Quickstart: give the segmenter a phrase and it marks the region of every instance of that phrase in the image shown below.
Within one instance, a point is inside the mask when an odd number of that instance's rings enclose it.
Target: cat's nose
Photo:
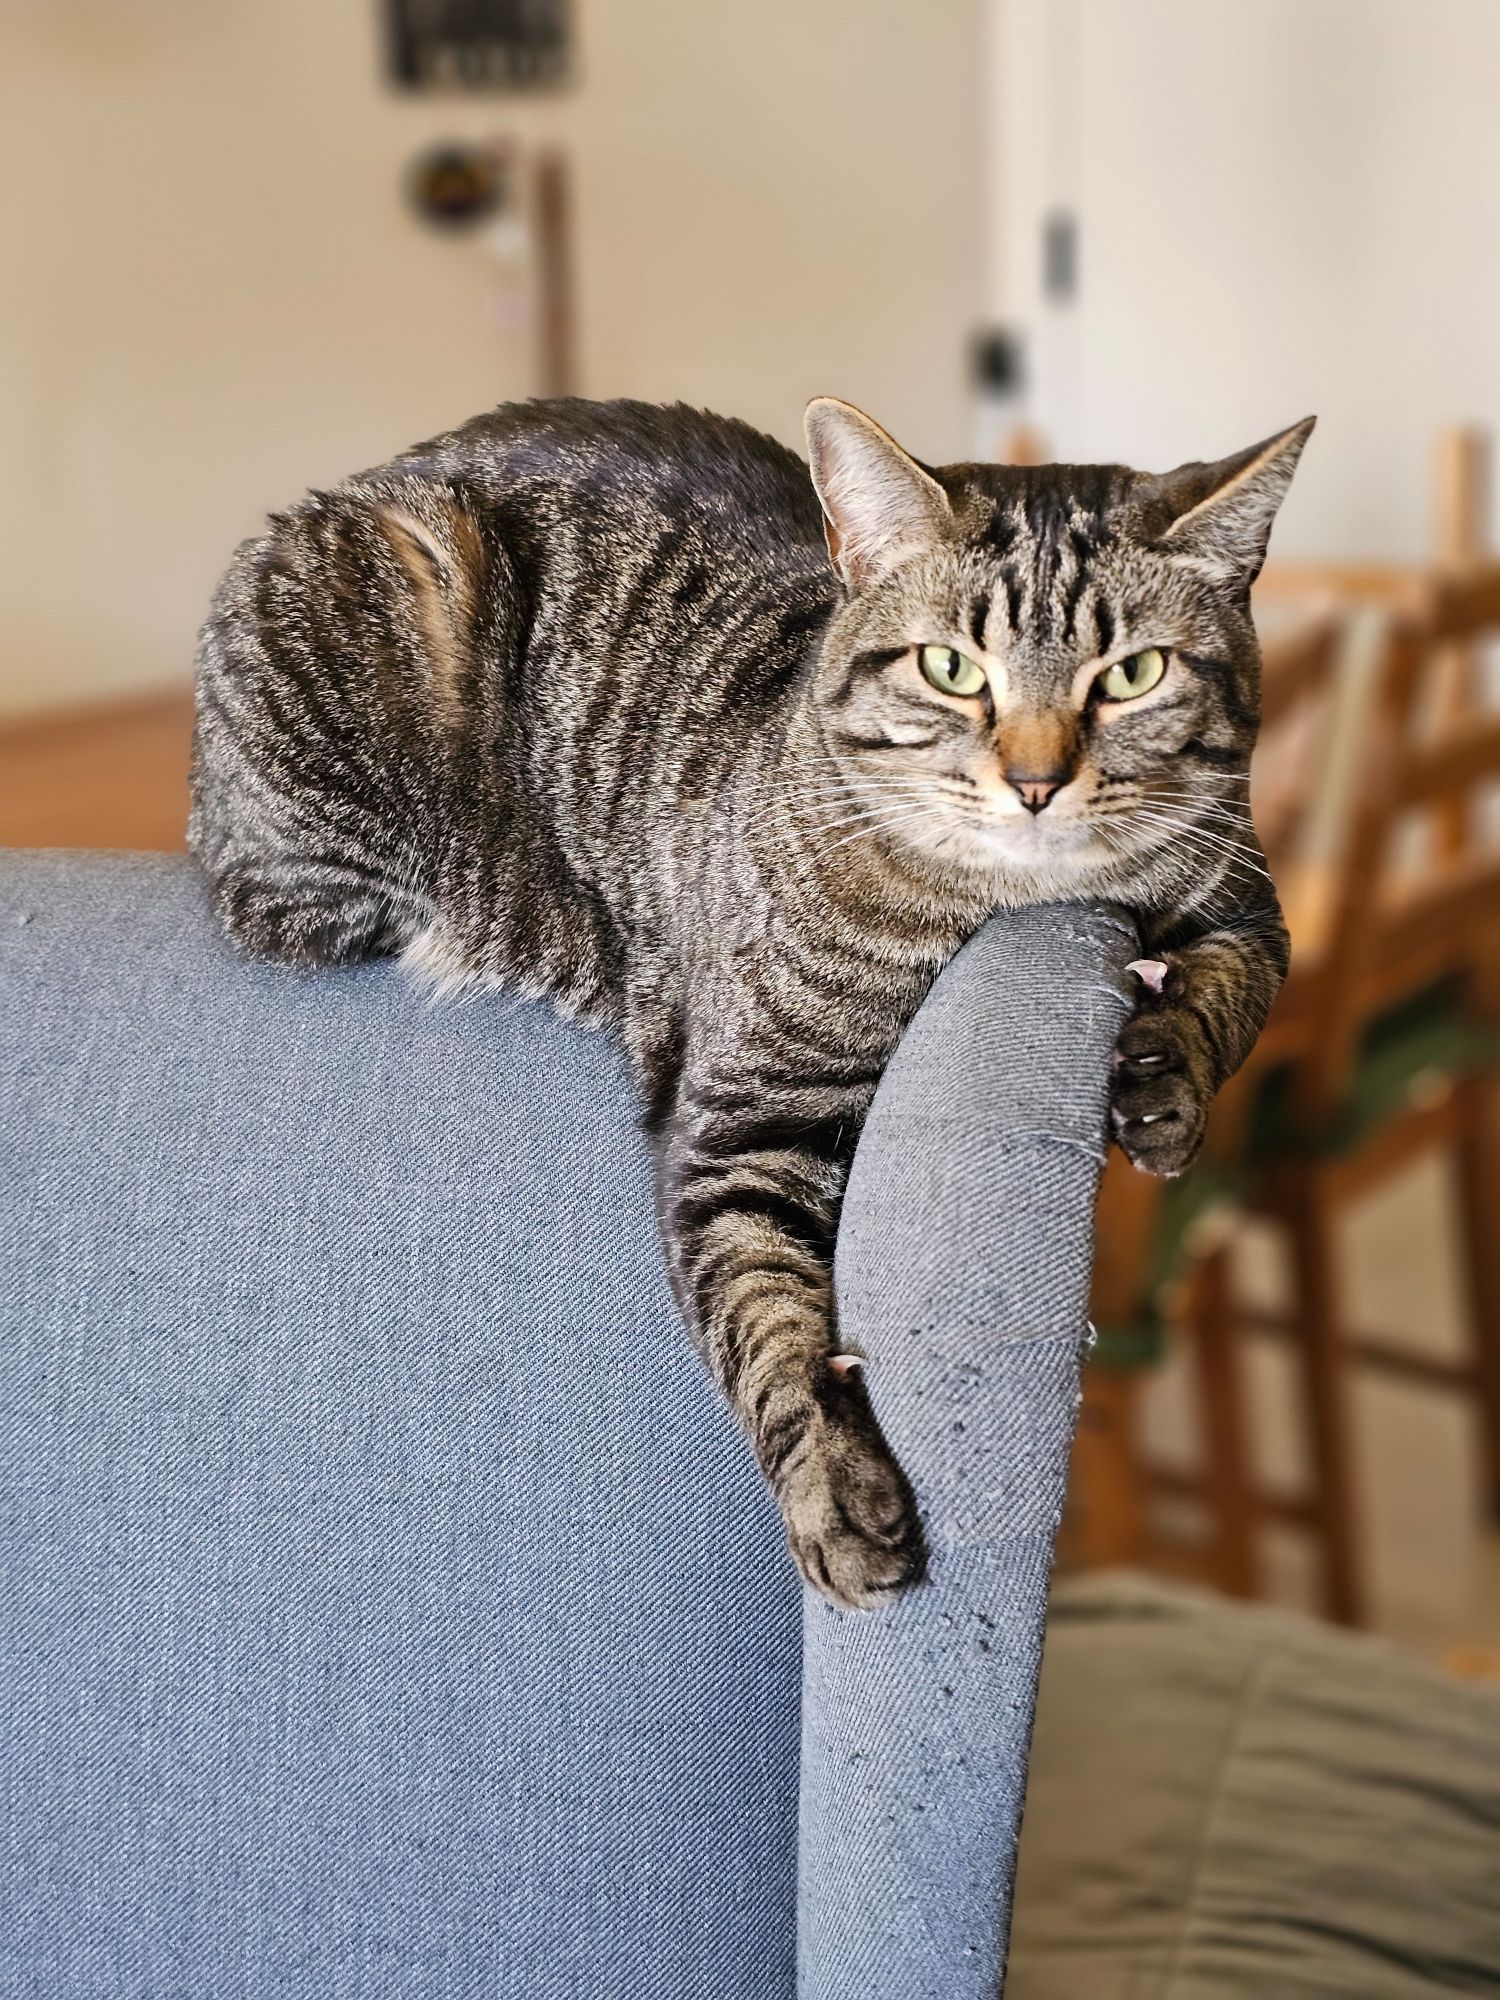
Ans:
[[[1067,781],[1065,773],[1058,773],[1044,777],[1023,776],[1007,770],[1005,776],[1027,810],[1034,814],[1040,813]]]

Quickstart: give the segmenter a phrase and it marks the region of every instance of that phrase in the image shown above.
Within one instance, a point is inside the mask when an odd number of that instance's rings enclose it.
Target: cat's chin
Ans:
[[[980,866],[1001,868],[1009,872],[1056,877],[1096,867],[1110,859],[1110,851],[1094,829],[1085,822],[1073,820],[1046,821],[1039,816],[1017,815],[993,820],[972,830],[972,857]]]
[[[1117,864],[1120,856],[1085,822],[1068,820],[1045,826],[1029,815],[1006,816],[962,824],[913,829],[912,845],[925,856],[927,864],[987,904],[1008,906],[1097,892]]]

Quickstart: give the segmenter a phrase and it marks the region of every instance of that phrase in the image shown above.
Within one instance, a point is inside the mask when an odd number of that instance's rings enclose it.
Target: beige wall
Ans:
[[[1435,427],[1460,419],[1500,426],[1500,9],[1485,0],[992,0],[1001,42],[989,107],[1002,135],[991,181],[1003,307],[1024,323],[1036,345],[1037,415],[1061,454],[1157,463],[1227,451],[1313,410],[1322,420],[1278,530],[1277,546],[1331,553],[1417,555],[1428,537],[1428,452]],[[1051,310],[1040,297],[1040,217],[1056,202],[1075,206],[1081,218],[1081,294],[1074,309]]]
[[[967,0],[759,0],[748,6],[698,0],[592,0],[588,40],[589,76],[577,122],[583,164],[587,342],[591,391],[713,403],[796,440],[805,398],[828,391],[866,404],[925,457],[955,457],[968,449],[965,351],[982,303],[981,80],[976,70],[982,7]]]
[[[439,240],[412,224],[397,198],[402,165],[425,140],[510,129],[562,135],[577,149],[584,388],[710,403],[795,438],[804,397],[827,388],[867,401],[926,454],[955,454],[966,442],[962,348],[980,302],[979,0],[946,0],[920,12],[899,0],[768,0],[752,9],[677,0],[593,0],[585,15],[583,88],[554,107],[396,99],[379,84],[370,0],[10,0],[0,15],[0,710],[17,710],[159,684],[187,672],[194,631],[218,569],[267,508],[531,385],[526,336],[497,322],[497,269],[481,242]]]

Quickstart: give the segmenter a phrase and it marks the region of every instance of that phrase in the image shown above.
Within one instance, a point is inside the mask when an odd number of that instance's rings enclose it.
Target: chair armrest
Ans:
[[[1079,1363],[1086,1334],[1094,1200],[1103,1156],[1109,1055],[1126,1012],[1135,933],[1119,911],[1072,906],[1011,912],[991,920],[943,973],[887,1070],[865,1128],[845,1201],[835,1269],[841,1344],[864,1355],[880,1422],[919,1496],[929,1552],[928,1580],[875,1613],[837,1613],[810,1592],[805,1603],[798,1984],[803,2000],[995,1999],[1002,1973],[1049,1574],[1077,1408]]]

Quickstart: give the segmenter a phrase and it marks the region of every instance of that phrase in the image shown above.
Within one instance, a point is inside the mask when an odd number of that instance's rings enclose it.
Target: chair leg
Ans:
[[[1500,1094],[1483,1078],[1465,1086],[1463,1112],[1456,1156],[1460,1221],[1488,1506],[1500,1518],[1500,1133],[1496,1129],[1500,1108]]]
[[[1247,1445],[1242,1357],[1234,1311],[1228,1245],[1221,1242],[1199,1258],[1188,1278],[1179,1319],[1189,1347],[1199,1408],[1200,1436],[1204,1457],[1204,1489],[1212,1520],[1214,1577],[1220,1589],[1230,1595],[1246,1599],[1258,1595],[1259,1579],[1255,1539],[1256,1513]]]
[[[1320,1544],[1323,1607],[1328,1618],[1353,1627],[1365,1623],[1362,1551],[1358,1548],[1349,1395],[1351,1373],[1339,1319],[1333,1205],[1315,1175],[1298,1176],[1291,1198],[1279,1206],[1289,1234],[1295,1289],[1293,1312],[1296,1354],[1301,1371],[1313,1476],[1313,1509]]]

